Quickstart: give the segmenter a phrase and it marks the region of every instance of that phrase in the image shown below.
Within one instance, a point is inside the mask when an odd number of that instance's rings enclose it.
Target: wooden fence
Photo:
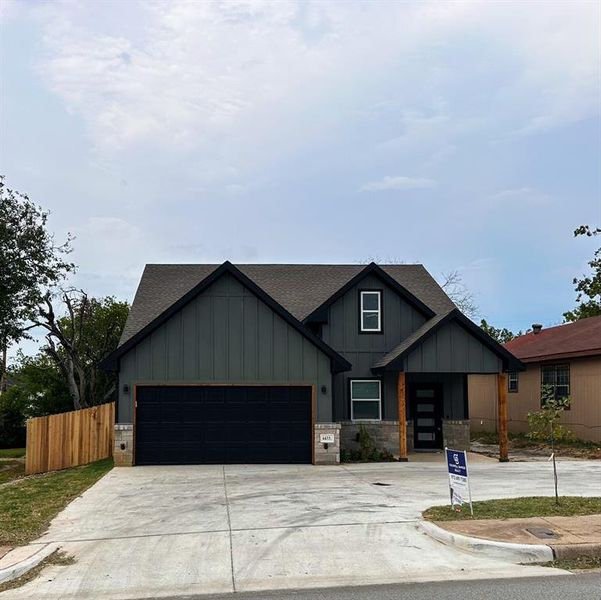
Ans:
[[[26,465],[26,474],[40,473],[67,468],[92,462],[112,456],[114,435],[115,403],[113,402],[85,409],[42,417],[32,418],[27,421]]]

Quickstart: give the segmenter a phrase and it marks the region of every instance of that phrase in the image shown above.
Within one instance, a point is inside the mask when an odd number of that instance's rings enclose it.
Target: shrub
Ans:
[[[567,442],[576,440],[574,433],[559,423],[562,412],[570,405],[570,401],[569,397],[561,398],[556,398],[552,386],[544,385],[541,390],[541,410],[529,413],[527,417],[530,430],[527,435],[529,440],[544,442],[549,441],[553,442],[558,441]]]
[[[364,425],[360,425],[358,436],[359,449],[345,450],[341,450],[341,462],[388,462],[395,461],[394,456],[386,449],[380,449],[376,448],[375,442],[367,430]]]

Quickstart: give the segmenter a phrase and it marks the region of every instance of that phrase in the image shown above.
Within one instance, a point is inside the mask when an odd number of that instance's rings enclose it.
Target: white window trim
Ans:
[[[382,391],[381,380],[375,379],[350,379],[351,421],[361,422],[362,421],[382,421]],[[374,419],[354,418],[354,401],[377,402],[378,404],[378,418]],[[353,383],[364,383],[366,382],[371,383],[378,382],[378,399],[369,399],[361,398],[353,399]]]
[[[365,332],[380,333],[382,330],[382,292],[379,290],[360,290],[360,331]],[[377,310],[369,309],[364,309],[363,304],[364,294],[373,294],[377,295],[378,301],[378,306]],[[377,313],[378,319],[378,323],[377,328],[365,328],[363,324],[364,322],[363,317],[364,313],[373,313]]]
[[[519,374],[516,370],[515,372],[509,372],[508,375],[508,392],[511,393],[518,393],[519,389]],[[515,381],[516,387],[515,385],[515,389],[512,389],[511,385],[512,381]]]

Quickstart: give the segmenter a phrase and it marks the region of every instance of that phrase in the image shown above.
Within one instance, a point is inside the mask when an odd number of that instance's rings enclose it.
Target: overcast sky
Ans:
[[[52,212],[50,223],[59,240],[69,231],[76,235],[73,258],[80,268],[73,282],[96,295],[111,295],[131,300],[145,262],[362,262],[371,257],[423,263],[437,278],[443,271],[460,270],[484,317],[496,325],[519,329],[536,322],[556,325],[575,299],[571,278],[585,271],[595,241],[571,236],[579,224],[601,225],[600,8],[599,2],[289,2],[15,2],[0,2],[2,91],[0,169],[9,183]]]

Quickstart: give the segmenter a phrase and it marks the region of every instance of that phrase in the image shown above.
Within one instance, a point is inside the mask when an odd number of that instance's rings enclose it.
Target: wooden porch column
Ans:
[[[504,373],[497,373],[498,393],[498,427],[499,449],[499,462],[508,462],[508,419],[507,396],[507,375]]]
[[[408,462],[407,439],[406,401],[406,381],[405,372],[398,372],[398,379],[397,387],[398,409],[399,435],[399,460],[402,462]]]

